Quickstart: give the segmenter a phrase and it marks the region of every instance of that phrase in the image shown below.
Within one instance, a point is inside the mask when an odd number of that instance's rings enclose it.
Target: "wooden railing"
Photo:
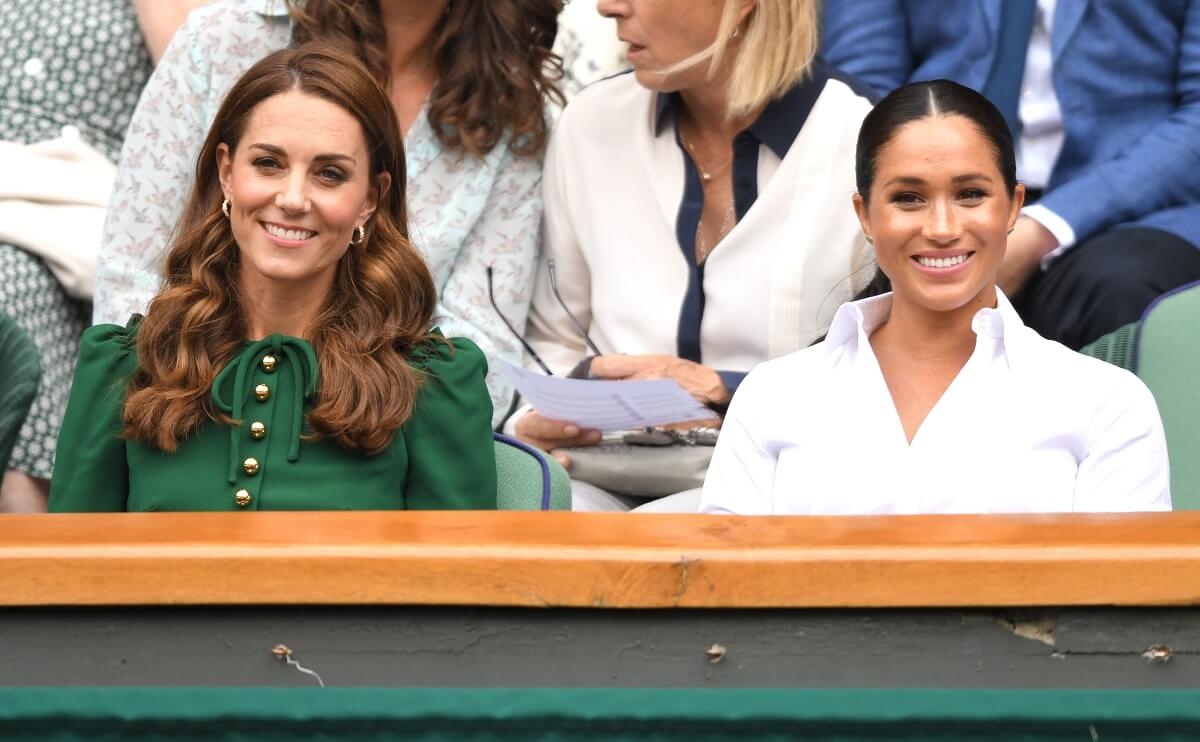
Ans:
[[[1200,605],[1200,513],[1107,515],[740,518],[736,517],[558,513],[326,512],[312,513],[148,514],[0,516],[0,604],[13,606],[179,604],[358,604],[632,608],[923,607],[1078,605]]]

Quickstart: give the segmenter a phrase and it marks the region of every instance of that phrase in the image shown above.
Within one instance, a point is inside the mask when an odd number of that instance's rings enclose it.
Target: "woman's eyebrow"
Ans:
[[[890,186],[894,184],[911,185],[926,185],[927,181],[922,178],[914,176],[897,176],[888,180],[884,185],[884,187]]]
[[[984,173],[968,173],[955,176],[950,181],[955,184],[974,181],[992,182],[994,178]],[[914,176],[897,176],[888,180],[884,185],[884,188],[895,184],[906,185],[927,185],[927,181],[922,178]]]
[[[312,159],[315,161],[344,161],[354,163],[354,158],[348,155],[339,153],[323,153],[317,155]],[[248,146],[252,149],[259,149],[282,157],[287,155],[286,150],[275,145],[264,143],[254,143]]]

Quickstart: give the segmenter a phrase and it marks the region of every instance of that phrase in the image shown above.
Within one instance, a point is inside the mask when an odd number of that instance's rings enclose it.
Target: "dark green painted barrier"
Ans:
[[[373,740],[398,739],[479,740],[716,740],[720,739],[771,740],[796,739],[856,742],[910,740],[968,740],[1116,742],[1122,740],[1169,742],[1200,739],[1200,691],[848,690],[441,689],[75,688],[0,689],[0,739],[140,740],[181,739],[264,740]]]

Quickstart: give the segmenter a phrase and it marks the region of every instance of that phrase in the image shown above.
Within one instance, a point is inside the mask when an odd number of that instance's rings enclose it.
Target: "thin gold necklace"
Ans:
[[[732,222],[735,216],[735,209],[732,202],[725,213],[718,229],[716,239],[710,243],[704,236],[702,225],[698,222],[696,236],[696,257],[698,265],[704,263],[707,258],[732,229]]]
[[[706,259],[732,228],[732,223],[735,217],[735,208],[732,201],[723,216],[720,224],[717,229],[716,239],[710,242],[705,236],[702,223],[698,223],[696,234],[696,259],[698,265],[704,263]],[[681,126],[679,130],[680,138],[691,158],[703,182],[708,184],[717,175],[723,172],[732,163],[732,157],[728,160],[714,169],[706,170],[702,167],[693,144]]]
[[[695,149],[690,139],[680,126],[679,131],[680,137],[695,166],[701,177],[702,181],[706,182],[711,181],[714,176],[724,171],[732,163],[732,157],[719,166],[710,170],[706,170],[701,164]]]

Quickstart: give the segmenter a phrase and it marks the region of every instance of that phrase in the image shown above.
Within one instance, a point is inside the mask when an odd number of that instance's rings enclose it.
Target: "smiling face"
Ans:
[[[1007,234],[1016,221],[1023,198],[1023,186],[1018,185],[1013,197],[1009,197],[990,141],[965,116],[929,116],[903,125],[877,155],[874,180],[866,201],[857,193],[853,200],[865,233],[873,239],[878,263],[892,281],[896,302],[911,302],[927,310],[949,312],[980,302],[994,307],[995,282],[1004,255]]]
[[[230,203],[230,225],[240,253],[241,277],[244,290],[267,285],[332,286],[338,262],[350,246],[356,226],[363,225],[375,210],[379,193],[390,185],[386,172],[374,178],[361,125],[350,113],[330,101],[293,89],[265,100],[251,111],[235,151],[223,143],[216,149],[222,191]]]
[[[665,76],[660,72],[709,48],[716,40],[726,0],[598,0],[597,9],[601,15],[615,19],[619,38],[629,44],[628,59],[641,86],[660,92],[671,92],[705,84],[708,80],[708,64],[700,64]],[[740,0],[739,7],[742,19],[750,12],[754,4]]]

